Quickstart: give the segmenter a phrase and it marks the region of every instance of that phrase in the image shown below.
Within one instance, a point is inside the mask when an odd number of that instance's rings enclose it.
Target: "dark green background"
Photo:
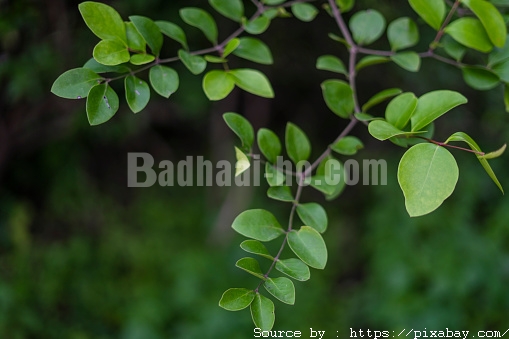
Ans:
[[[150,152],[157,160],[177,161],[199,154],[212,161],[234,158],[233,146],[239,144],[222,120],[222,112],[235,111],[247,116],[256,128],[269,127],[282,136],[287,120],[300,125],[311,138],[315,158],[347,123],[328,111],[321,97],[320,82],[335,75],[314,69],[315,59],[322,54],[346,55],[342,46],[326,37],[329,32],[339,33],[333,22],[323,11],[312,25],[279,18],[262,37],[272,49],[275,61],[273,67],[259,66],[233,58],[233,67],[256,67],[269,75],[276,93],[276,100],[261,99],[237,90],[222,102],[210,104],[201,90],[201,76],[192,76],[180,65],[175,65],[181,76],[181,89],[167,101],[155,95],[145,110],[134,116],[123,99],[122,82],[113,84],[121,96],[121,109],[109,123],[96,127],[88,127],[83,100],[64,100],[49,93],[52,82],[64,71],[85,64],[97,39],[86,27],[79,14],[77,1],[0,1],[0,231],[0,338],[111,338],[134,339],[171,338],[250,338],[253,327],[248,309],[234,314],[217,307],[222,292],[231,287],[255,287],[259,281],[234,267],[235,261],[245,255],[238,246],[243,238],[232,231],[231,222],[243,209],[268,208],[285,225],[290,205],[266,199],[265,187],[175,187],[127,188],[127,152]],[[358,157],[388,160],[388,186],[350,186],[336,201],[326,202],[310,189],[306,189],[302,201],[319,201],[327,208],[330,221],[325,237],[330,258],[324,271],[312,270],[312,280],[296,284],[296,305],[291,307],[276,301],[276,329],[302,330],[306,337],[310,327],[327,331],[325,338],[348,337],[351,328],[399,331],[405,329],[507,330],[509,310],[509,200],[500,194],[473,155],[453,151],[461,167],[458,188],[436,213],[412,220],[405,213],[403,196],[396,179],[397,165],[404,149],[372,139],[361,125],[353,130],[367,145]],[[467,88],[458,69],[425,59],[420,74],[407,73],[391,63],[361,71],[358,85],[361,102],[384,88],[397,87],[420,95],[434,89],[453,89],[466,95],[471,101],[437,121],[437,141],[460,129],[476,138],[483,149],[495,150],[509,139],[508,116],[504,111],[501,86],[486,93]],[[209,47],[199,31],[184,25],[177,16],[178,8],[195,4],[213,12],[205,1],[130,0],[109,2],[125,18],[134,14],[174,21],[186,29],[192,50]],[[390,21],[401,15],[414,15],[405,1],[362,1],[355,9],[378,8]],[[491,162],[502,183],[508,189],[508,156]],[[238,26],[216,15],[222,39]],[[422,24],[420,51],[425,50],[435,33]],[[166,39],[163,56],[174,56],[178,45]],[[373,47],[387,48],[385,37]],[[373,113],[383,115],[383,104]]]

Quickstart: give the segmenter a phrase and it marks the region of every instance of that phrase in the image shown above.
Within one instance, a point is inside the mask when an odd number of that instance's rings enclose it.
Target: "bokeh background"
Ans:
[[[49,93],[52,83],[63,71],[83,65],[89,59],[97,38],[87,29],[78,12],[78,1],[50,0],[0,0],[0,338],[143,339],[172,338],[250,338],[253,328],[248,309],[235,314],[219,308],[217,302],[226,288],[257,285],[257,280],[233,266],[244,254],[238,246],[243,239],[229,227],[237,214],[248,208],[269,208],[284,224],[290,209],[288,204],[267,200],[265,183],[260,187],[175,187],[127,188],[127,152],[150,152],[157,161],[168,160],[175,162],[199,154],[212,161],[234,158],[233,146],[239,143],[221,119],[222,112],[233,111],[246,115],[256,128],[269,127],[282,136],[287,120],[301,126],[313,142],[313,156],[318,156],[347,124],[325,108],[319,83],[335,75],[314,69],[316,58],[323,54],[345,55],[344,47],[326,37],[328,32],[339,33],[333,22],[324,12],[310,25],[291,19],[277,19],[261,38],[272,48],[275,64],[269,68],[233,58],[233,66],[253,66],[265,72],[274,84],[276,100],[261,99],[237,90],[222,102],[210,104],[201,90],[201,76],[193,76],[178,64],[173,65],[181,75],[181,89],[168,100],[155,95],[146,109],[134,116],[123,99],[120,110],[110,122],[96,127],[88,127],[83,100],[64,100]],[[325,237],[329,250],[329,263],[324,271],[312,270],[312,280],[296,284],[297,298],[293,308],[276,301],[276,329],[302,330],[306,337],[310,327],[327,331],[325,338],[349,337],[350,328],[397,331],[405,329],[507,330],[509,311],[509,199],[501,194],[472,155],[453,151],[460,166],[460,179],[455,193],[433,214],[415,219],[408,218],[396,177],[398,161],[405,149],[373,140],[361,125],[353,131],[367,144],[360,157],[388,160],[388,186],[349,186],[338,199],[330,203],[308,188],[302,200],[324,202],[330,221]],[[486,151],[497,149],[509,139],[509,115],[504,112],[502,87],[481,93],[465,86],[458,69],[425,59],[420,74],[411,74],[390,63],[361,71],[358,82],[361,102],[384,88],[397,87],[420,94],[433,89],[454,89],[466,95],[471,101],[439,120],[435,139],[440,140],[461,129],[474,137]],[[177,9],[195,4],[213,12],[205,1],[122,0],[108,2],[125,18],[134,14],[173,21],[185,27],[192,49],[208,47],[200,32],[180,22]],[[415,17],[406,1],[359,1],[355,9],[376,8],[390,21],[405,14]],[[491,162],[503,185],[508,188],[509,156]],[[215,14],[223,38],[238,27]],[[423,24],[419,51],[424,50],[435,34]],[[178,45],[166,39],[163,55],[174,56]],[[373,47],[387,48],[385,37]],[[121,97],[122,83],[115,83]],[[383,104],[374,113],[383,114]]]

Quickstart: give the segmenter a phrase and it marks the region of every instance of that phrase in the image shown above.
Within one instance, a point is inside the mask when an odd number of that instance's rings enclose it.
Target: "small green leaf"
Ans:
[[[211,15],[203,9],[191,7],[186,8],[182,8],[179,13],[183,21],[188,24],[201,30],[208,40],[214,44],[217,44],[217,40],[218,34],[217,27],[216,23]]]
[[[132,75],[130,75],[125,78],[125,89],[126,99],[129,106],[133,113],[137,113],[144,109],[148,103],[150,99],[150,90],[148,84],[144,81]]]
[[[240,139],[242,143],[242,149],[246,151],[250,150],[254,142],[254,130],[250,122],[245,118],[239,114],[230,112],[223,115],[223,118],[228,126]]]
[[[101,40],[94,48],[93,52],[93,56],[95,60],[102,64],[112,66],[121,64],[130,61],[130,55],[127,46],[117,40]]]
[[[440,90],[427,93],[419,97],[417,107],[411,118],[412,131],[418,131],[444,114],[455,107],[467,102],[467,100],[464,96],[457,92],[446,90]]]
[[[355,0],[336,0],[336,3],[340,9],[342,13],[345,13],[351,10],[353,7],[355,3]]]
[[[185,33],[179,26],[171,22],[165,21],[156,21],[155,23],[159,28],[161,32],[165,35],[181,44],[186,50],[188,49],[187,40]]]
[[[353,38],[359,45],[367,45],[375,41],[380,38],[383,33],[385,29],[385,20],[383,16],[378,11],[370,9],[372,10],[360,11],[354,14],[350,19],[349,26],[352,32]]]
[[[392,50],[395,51],[403,49],[414,46],[419,42],[419,34],[418,27],[412,19],[406,17],[402,17],[395,20],[389,24],[387,32],[388,39]]]
[[[308,159],[311,153],[311,145],[307,136],[299,127],[289,121],[286,126],[285,139],[286,150],[288,155],[292,161],[296,164],[304,160]]]
[[[348,73],[344,64],[340,59],[332,55],[323,55],[325,56],[320,56],[317,60],[316,64],[316,68],[321,70],[325,70],[338,73],[343,74],[347,76],[349,74]]]
[[[121,42],[126,43],[126,33],[124,23],[118,12],[113,8],[105,4],[91,1],[87,1],[78,5],[81,14],[86,24],[95,35],[102,39],[109,40],[118,40]]]
[[[251,165],[248,158],[241,150],[236,147],[235,146],[236,159],[235,170],[236,168],[235,177],[237,177],[238,176],[250,168]]]
[[[268,183],[270,187],[276,186],[280,186],[284,184],[286,177],[285,179],[285,174],[276,168],[271,164],[270,163],[266,163],[265,170],[265,176]]]
[[[249,33],[255,35],[261,34],[267,30],[270,24],[270,20],[267,16],[263,15],[249,22],[245,23],[244,27],[247,33]]]
[[[272,163],[276,163],[277,158],[281,153],[282,146],[280,141],[278,137],[275,133],[270,130],[265,128],[262,128],[258,131],[257,136],[258,146],[263,155],[267,158],[268,161]]]
[[[91,58],[84,64],[83,68],[86,68],[91,70],[95,72],[96,73],[107,73],[111,72],[116,73],[125,73],[130,72],[129,68],[123,65],[119,65],[111,66],[104,65],[98,62],[93,58]]]
[[[381,120],[383,119],[379,117],[375,117],[369,114],[365,113],[355,113],[354,116],[357,120],[362,121],[368,122],[374,120]]]
[[[285,233],[282,227],[272,213],[262,209],[253,209],[242,212],[239,216],[237,216],[232,224],[232,228],[239,233],[247,237],[264,242],[273,240]]]
[[[255,297],[255,293],[253,290],[249,290],[244,288],[231,288],[224,292],[219,302],[219,306],[229,311],[238,311],[243,309],[247,307],[251,304]]]
[[[410,5],[419,16],[429,25],[433,28],[438,31],[441,26],[445,16],[446,8],[444,0],[409,0]]]
[[[276,186],[274,187],[270,187],[267,192],[267,196],[272,199],[280,201],[288,202],[292,202],[295,200],[289,187],[287,186]]]
[[[299,217],[305,225],[313,227],[316,230],[321,233],[323,233],[327,230],[328,220],[327,215],[325,210],[322,206],[317,203],[306,203],[297,205],[297,213]]]
[[[418,72],[420,68],[421,63],[421,59],[417,53],[415,52],[402,52],[393,55],[389,58],[402,68],[411,72]]]
[[[375,138],[382,141],[398,136],[411,136],[418,133],[423,133],[421,132],[406,132],[399,129],[395,127],[391,124],[383,120],[376,120],[370,122],[368,126],[368,130],[371,135]]]
[[[227,62],[227,60],[221,57],[210,55],[205,55],[204,58],[207,62],[214,63],[218,63],[223,64]]]
[[[493,48],[493,46],[482,24],[478,19],[469,17],[462,17],[450,23],[444,30],[448,34],[458,42],[466,46],[484,53],[490,52]]]
[[[492,70],[496,75],[500,77],[500,78],[503,82],[508,83],[509,81],[509,59],[507,59],[497,64],[492,67]]]
[[[301,281],[305,281],[309,280],[310,276],[310,272],[309,267],[300,260],[295,258],[289,258],[291,259],[278,260],[276,263],[275,268],[279,271],[296,280]]]
[[[399,164],[398,171],[398,181],[405,197],[405,204],[407,211],[411,217],[420,216],[430,213],[439,207],[453,192],[459,176],[459,172],[457,164],[451,153],[443,147],[433,144],[423,143],[411,147],[403,156]]]
[[[259,63],[269,65],[273,63],[273,60],[271,52],[268,46],[260,40],[255,38],[249,37],[244,37],[237,40],[240,42],[238,46],[233,53],[235,55],[244,59]]]
[[[160,65],[157,65],[150,68],[149,75],[149,79],[152,86],[155,91],[160,95],[166,98],[169,98],[171,94],[177,91],[179,84],[179,77],[176,71],[169,67]]]
[[[266,290],[276,298],[282,302],[288,304],[293,305],[295,302],[295,290],[293,282],[289,279],[285,277],[280,277],[276,278],[269,278],[265,281],[263,285]]]
[[[52,93],[60,97],[70,99],[79,99],[87,97],[88,94],[91,88],[97,85],[103,78],[93,71],[87,68],[75,68],[65,72],[58,77],[53,84],[51,90]]]
[[[393,125],[396,128],[401,130],[407,125],[418,104],[418,98],[412,93],[408,92],[402,94],[391,100],[387,106],[385,113],[385,116],[388,123]]]
[[[272,257],[266,247],[260,242],[256,240],[244,240],[240,245],[240,246],[244,251],[264,257],[272,261],[274,260],[274,257]]]
[[[127,44],[130,50],[145,53],[146,51],[146,42],[142,35],[140,34],[132,22],[125,22],[126,33],[127,39]]]
[[[274,6],[279,5],[285,2],[287,0],[263,0],[262,2],[267,5],[269,5]]]
[[[131,56],[130,61],[133,65],[143,65],[151,62],[155,60],[155,58],[153,55],[147,54],[135,54]]]
[[[346,186],[346,180],[345,182],[346,175],[344,166],[340,161],[329,155],[320,163],[316,171],[316,174],[313,178],[311,186],[325,194],[326,200],[330,201],[339,196]],[[317,183],[319,179],[321,183]]]
[[[309,22],[313,20],[316,16],[318,13],[318,11],[315,6],[312,5],[307,3],[296,3],[291,6],[291,8],[292,12],[296,18],[304,22]]]
[[[378,93],[368,100],[369,101],[362,106],[362,111],[365,112],[369,110],[372,107],[390,98],[402,93],[402,90],[398,88],[390,88],[392,89],[387,89],[382,91]]]
[[[507,32],[506,24],[504,19],[501,14],[495,6],[489,2],[484,0],[463,0],[462,3],[466,5],[479,18],[487,33],[491,41],[495,46],[500,47],[504,46],[506,40]]]
[[[188,52],[184,50],[179,50],[178,53],[180,59],[186,67],[192,74],[197,75],[201,73],[206,69],[207,63],[205,59],[200,56],[196,55],[192,55]]]
[[[111,119],[117,111],[119,107],[119,100],[117,95],[113,89],[107,84],[100,84],[91,88],[87,98],[86,109],[88,120],[92,126],[101,124]]]
[[[506,40],[506,44],[501,48],[494,48],[492,52],[488,55],[488,67],[491,67],[496,65],[509,59],[509,44]]]
[[[163,37],[161,33],[160,28],[150,19],[146,17],[140,16],[130,16],[129,19],[131,20],[138,31],[143,37],[147,43],[151,50],[154,55],[159,55],[163,42]]]
[[[273,302],[269,299],[258,293],[257,292],[253,301],[250,306],[251,314],[255,326],[263,331],[270,331],[274,325],[275,319],[275,308]]]
[[[338,141],[332,145],[331,144],[331,149],[336,152],[343,155],[354,155],[358,152],[357,151],[363,148],[364,148],[363,144],[359,138],[352,136],[346,136]]]
[[[209,0],[210,5],[217,11],[224,16],[236,22],[240,22],[243,16],[244,12],[244,6],[242,0]]]
[[[359,61],[356,66],[356,70],[359,71],[364,68],[370,66],[389,62],[391,60],[389,57],[379,56],[366,56],[359,60]]]
[[[227,43],[223,51],[223,58],[225,58],[238,48],[238,47],[240,44],[240,39],[238,38],[234,38]]]
[[[487,90],[491,89],[495,87],[499,84],[500,80],[498,76],[492,72],[484,68],[480,67],[472,67],[468,66],[462,68],[462,73],[464,81],[470,86],[475,89],[480,90]]]
[[[352,114],[354,109],[354,105],[353,92],[351,88],[346,82],[338,80],[325,80],[321,85],[324,99],[328,107],[337,115],[343,118],[348,118]]]
[[[214,101],[222,100],[228,96],[235,87],[235,83],[233,78],[226,71],[220,70],[212,70],[205,75],[203,79],[203,89],[205,93],[209,100]]]
[[[467,51],[467,47],[466,47],[459,43],[450,36],[449,35],[445,35],[441,41],[441,44],[447,54],[453,58],[457,61],[461,61],[463,57]]]
[[[259,278],[263,280],[265,280],[265,278],[262,272],[259,264],[257,260],[253,258],[247,257],[240,259],[237,261],[235,266]]]
[[[505,151],[507,147],[507,144],[504,144],[502,147],[495,151],[484,154],[486,155],[480,156],[480,158],[488,160],[489,159],[494,159],[500,157]]]
[[[288,243],[293,252],[305,263],[309,266],[317,269],[321,269],[325,268],[327,260],[327,249],[324,241],[320,234],[314,228],[307,226],[302,226],[299,231],[292,230],[288,235]]]
[[[246,91],[253,94],[261,97],[270,98],[274,98],[274,93],[270,82],[264,74],[257,70],[251,69],[237,69],[229,71],[233,77],[237,86]]]

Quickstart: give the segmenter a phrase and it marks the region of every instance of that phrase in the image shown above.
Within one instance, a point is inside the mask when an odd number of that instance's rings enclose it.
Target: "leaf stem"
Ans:
[[[457,10],[461,1],[462,0],[456,0],[453,5],[446,18],[443,22],[435,37],[435,38],[430,45],[429,50],[431,52],[435,50],[437,48],[440,41],[444,33],[444,30],[451,20],[454,14]]]
[[[473,153],[480,156],[484,156],[485,154],[486,153],[482,152],[466,148],[458,146],[447,144],[443,142],[436,141],[425,137],[419,136],[414,136],[416,137],[425,140],[429,142],[437,145],[442,147],[446,147],[460,150],[471,153]]]

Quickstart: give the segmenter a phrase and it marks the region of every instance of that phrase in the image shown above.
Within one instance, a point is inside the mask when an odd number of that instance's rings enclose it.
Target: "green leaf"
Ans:
[[[445,35],[441,41],[442,41],[442,46],[447,54],[452,57],[457,61],[461,61],[463,57],[467,51],[466,47],[459,43],[450,36],[449,35]]]
[[[130,55],[127,46],[117,40],[101,40],[94,48],[93,52],[93,56],[95,60],[102,64],[112,66],[121,64],[130,61]]]
[[[328,221],[327,215],[325,210],[322,206],[317,203],[305,203],[297,205],[297,213],[299,217],[305,225],[312,227],[320,233],[324,233],[327,229]]]
[[[488,67],[491,67],[505,61],[509,58],[509,44],[506,40],[506,44],[501,48],[494,48],[492,52],[489,54],[488,59]]]
[[[507,144],[504,144],[502,147],[495,151],[484,154],[486,155],[480,156],[480,158],[488,160],[489,159],[494,159],[500,157],[505,151],[507,147]]]
[[[412,131],[418,131],[450,110],[459,105],[466,103],[468,101],[464,96],[457,92],[446,90],[440,90],[427,93],[421,96],[418,100],[417,108],[411,118]]]
[[[464,81],[470,86],[475,89],[480,90],[487,90],[491,89],[495,87],[499,84],[500,80],[498,76],[490,71],[484,68],[478,67],[467,67],[462,67],[462,72]]]
[[[258,146],[263,155],[267,158],[268,161],[272,163],[276,163],[278,157],[281,153],[282,146],[280,141],[278,137],[275,133],[270,130],[265,128],[262,128],[258,131],[257,136]]]
[[[362,106],[362,111],[365,112],[369,110],[372,107],[390,98],[402,93],[402,90],[398,88],[390,88],[392,89],[387,89],[382,91],[378,93],[368,100],[369,101]]]
[[[275,308],[273,302],[269,299],[258,293],[257,292],[253,301],[250,306],[251,314],[255,326],[263,331],[270,331],[274,325],[275,319]]]
[[[188,24],[201,30],[208,40],[214,44],[217,44],[217,40],[218,34],[217,27],[216,23],[211,15],[203,9],[191,7],[186,8],[182,8],[179,13],[183,21]]]
[[[237,177],[238,176],[250,168],[251,165],[248,158],[247,157],[241,150],[236,147],[235,148],[236,155],[236,159],[235,170],[236,168],[235,177]]]
[[[272,213],[262,209],[253,209],[242,212],[239,216],[237,216],[232,224],[232,228],[239,233],[247,237],[264,242],[273,240],[285,233],[282,227]]]
[[[267,192],[267,196],[272,199],[287,202],[292,202],[295,200],[289,187],[287,186],[277,186],[273,187],[270,187]]]
[[[291,6],[291,8],[292,12],[296,18],[304,22],[309,22],[313,20],[317,15],[318,11],[315,6],[312,5],[307,3],[296,3]]]
[[[254,299],[256,294],[253,290],[249,290],[244,288],[231,288],[224,292],[219,302],[219,306],[229,311],[238,311],[243,309],[247,307],[251,304]]]
[[[500,77],[500,79],[506,83],[509,82],[509,59],[504,61],[503,61],[493,66],[492,70],[496,75]]]
[[[474,12],[481,22],[485,29],[491,41],[495,46],[500,47],[504,46],[506,40],[507,32],[506,24],[504,19],[498,10],[494,5],[487,1],[483,0],[463,0],[462,3],[466,5],[473,12]]]
[[[239,114],[230,112],[223,114],[223,118],[230,129],[241,139],[242,145],[243,150],[248,151],[250,150],[254,142],[254,130],[250,122],[245,118]]]
[[[152,86],[155,91],[160,95],[166,98],[170,98],[170,95],[176,92],[179,86],[179,77],[177,72],[173,69],[169,67],[160,65],[157,65],[150,68],[149,75],[149,79]]]
[[[235,83],[233,78],[226,71],[220,70],[212,70],[207,73],[204,77],[202,86],[205,93],[209,100],[214,101],[222,100],[228,96],[235,87]]]
[[[343,74],[348,77],[348,73],[344,64],[340,59],[332,55],[323,55],[325,56],[320,56],[317,60],[316,64],[316,68],[321,70],[325,70],[338,73]]]
[[[411,136],[420,132],[406,132],[399,129],[395,127],[391,124],[383,120],[376,120],[370,122],[368,126],[368,130],[371,135],[375,138],[382,141],[398,136]]]
[[[186,67],[192,74],[197,75],[201,73],[206,69],[207,63],[205,59],[200,56],[196,55],[192,55],[188,52],[184,50],[179,50],[178,53],[180,59]]]
[[[127,44],[130,50],[135,51],[146,53],[146,42],[142,35],[140,34],[132,22],[125,22],[126,33],[127,39]]]
[[[285,180],[285,174],[276,168],[271,164],[270,163],[266,163],[265,170],[265,176],[269,185],[269,186],[273,187],[274,186],[280,186],[284,184]]]
[[[271,52],[268,46],[260,40],[255,38],[249,37],[243,37],[238,40],[239,44],[233,53],[233,54],[237,56],[257,63],[269,65],[273,63],[273,60]]]
[[[125,78],[125,89],[126,99],[129,106],[133,113],[137,113],[144,109],[148,103],[150,99],[150,90],[148,84],[144,81],[132,75],[130,75]]]
[[[240,259],[237,261],[235,266],[259,278],[263,280],[265,280],[266,279],[263,274],[261,270],[260,266],[257,260],[253,258],[247,257]]]
[[[364,11],[360,11],[354,14],[350,19],[349,26],[352,32],[353,38],[359,45],[367,45],[375,41],[380,38],[384,31],[386,23],[384,17],[376,10],[371,9]]]
[[[340,9],[342,13],[345,13],[351,10],[353,7],[355,3],[355,0],[336,0],[336,3]]]
[[[244,240],[240,245],[240,246],[244,251],[261,256],[273,261],[275,259],[270,254],[266,247],[260,242],[256,240]]]
[[[369,114],[365,113],[355,113],[354,115],[356,119],[360,121],[364,121],[368,122],[374,120],[383,120],[383,119],[379,117],[375,117]]]
[[[359,60],[359,61],[356,66],[356,70],[359,71],[364,68],[370,66],[389,62],[391,60],[389,57],[379,56],[366,56]]]
[[[364,148],[363,144],[359,138],[352,136],[346,136],[335,143],[331,145],[331,149],[336,152],[343,155],[354,155],[358,152],[357,151],[363,148]]]
[[[389,58],[402,68],[411,72],[418,72],[420,68],[421,63],[421,59],[417,53],[415,52],[402,52],[393,55]]]
[[[338,80],[325,80],[321,85],[322,90],[325,101],[328,107],[337,115],[343,118],[348,118],[352,114],[354,109],[354,105],[353,92],[350,86],[346,82]]]
[[[387,122],[391,124],[396,128],[401,130],[407,125],[418,104],[418,98],[412,93],[408,92],[400,95],[390,101],[386,108],[385,115]]]
[[[222,53],[223,58],[225,58],[238,48],[238,47],[240,44],[240,39],[238,38],[234,38],[227,43],[223,51],[223,55]]]
[[[406,48],[414,46],[419,42],[419,34],[418,27],[412,19],[406,17],[402,17],[395,20],[389,24],[387,32],[388,39],[392,50],[395,51]]]
[[[227,60],[221,57],[210,55],[205,55],[204,58],[207,62],[214,63],[218,63],[222,64],[227,62]]]
[[[155,23],[159,28],[161,32],[165,35],[181,44],[187,51],[188,48],[187,39],[184,31],[177,25],[171,22],[165,21],[156,21]]]
[[[299,231],[292,230],[288,235],[288,243],[293,252],[305,263],[309,266],[317,269],[321,269],[325,268],[327,260],[327,249],[324,241],[320,234],[314,228],[307,226],[302,226]]]
[[[244,6],[242,0],[209,0],[210,5],[217,11],[224,16],[236,22],[240,22],[244,14]]]
[[[316,174],[313,178],[311,186],[325,194],[326,200],[330,201],[339,196],[346,186],[346,180],[345,182],[346,175],[344,167],[340,161],[329,155],[320,163],[316,171]],[[320,183],[316,182],[320,179]]]
[[[137,65],[143,65],[151,62],[155,60],[155,58],[153,55],[147,54],[135,54],[131,56],[130,61],[132,64]]]
[[[106,65],[101,64],[94,59],[95,58],[91,58],[84,64],[83,68],[86,68],[91,70],[95,72],[96,73],[107,73],[111,72],[116,73],[125,73],[130,72],[129,68],[123,65],[108,66]]]
[[[261,97],[270,98],[274,98],[274,93],[271,85],[269,81],[265,75],[258,70],[250,69],[237,69],[229,71],[233,77],[237,86],[246,91],[253,94]]]
[[[451,153],[443,147],[433,144],[423,143],[411,147],[403,156],[399,164],[398,171],[398,181],[405,197],[405,204],[407,211],[411,217],[420,216],[430,213],[439,207],[453,192],[457,182],[459,174],[457,163]]]
[[[445,16],[446,8],[444,0],[409,0],[410,5],[419,16],[429,25],[433,28],[438,31],[441,26]]]
[[[246,23],[245,23],[244,27],[247,33],[249,33],[255,35],[261,34],[267,30],[270,24],[270,20],[267,16],[263,15],[253,20]]]
[[[70,99],[79,99],[87,97],[90,89],[98,84],[103,78],[93,71],[87,68],[75,68],[65,72],[58,77],[53,84],[51,90],[52,93],[60,97]]]
[[[301,281],[305,281],[309,280],[310,276],[310,272],[309,267],[300,260],[295,258],[289,258],[291,259],[278,260],[276,263],[275,268],[279,271],[296,280]]]
[[[280,277],[276,278],[269,278],[265,281],[263,285],[266,290],[276,298],[282,302],[288,304],[293,305],[295,302],[295,290],[293,282],[289,279],[285,277]]]
[[[458,42],[466,46],[484,53],[490,52],[493,48],[493,46],[481,22],[477,19],[469,17],[463,17],[452,22],[443,30]]]
[[[456,132],[448,138],[445,142],[446,144],[452,141],[461,141],[467,143],[471,149],[478,152],[482,152],[478,145],[470,136],[465,133],[461,132]],[[503,194],[504,191],[494,172],[485,157],[477,155],[477,157],[483,167],[489,176],[501,191]]]
[[[91,88],[88,94],[86,105],[86,110],[89,123],[93,126],[101,124],[111,119],[117,111],[119,107],[119,100],[117,95],[113,89],[107,84],[100,84]]]
[[[263,0],[262,3],[264,3],[264,4],[273,6],[281,4],[285,2],[287,0]]]
[[[121,17],[117,11],[108,5],[96,2],[87,1],[78,5],[81,14],[86,24],[93,33],[101,39],[112,40],[119,40],[120,42],[127,43],[126,38],[126,33],[124,23]]]
[[[163,37],[160,30],[159,26],[155,24],[152,20],[146,17],[140,16],[130,16],[129,19],[131,20],[138,31],[143,37],[147,43],[151,50],[154,55],[159,55],[163,42]]]
[[[292,161],[296,164],[301,161],[308,159],[311,153],[311,145],[307,136],[299,127],[289,121],[286,126],[285,139],[286,150],[288,155]]]

